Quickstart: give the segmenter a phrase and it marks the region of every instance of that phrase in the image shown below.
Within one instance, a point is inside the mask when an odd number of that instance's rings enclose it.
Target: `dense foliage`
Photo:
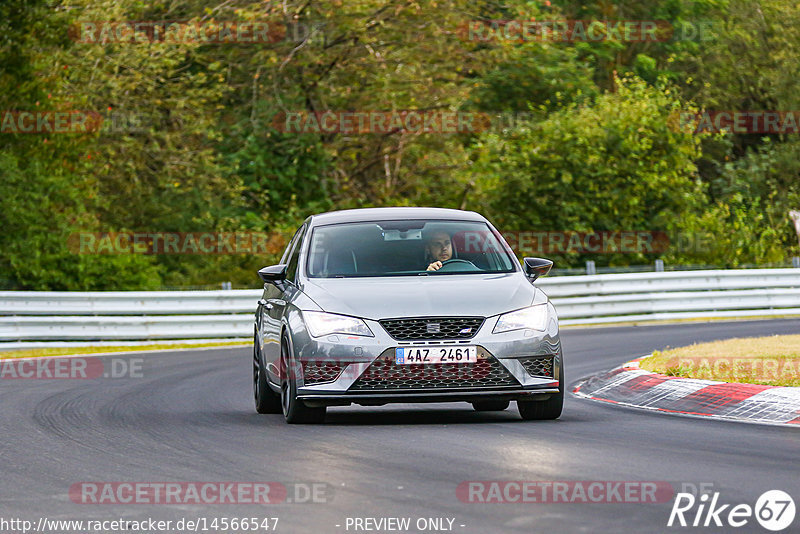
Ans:
[[[70,133],[0,133],[0,287],[28,289],[143,289],[204,286],[230,280],[237,286],[256,285],[255,270],[275,260],[279,246],[308,214],[334,209],[371,206],[426,205],[471,209],[487,215],[503,231],[595,232],[644,231],[669,235],[674,245],[654,252],[597,254],[580,251],[552,253],[560,267],[579,266],[588,258],[600,265],[644,264],[660,258],[670,263],[730,266],[781,264],[800,253],[788,210],[800,208],[800,141],[795,133],[697,133],[681,119],[688,113],[711,110],[800,110],[793,74],[800,49],[800,7],[780,0],[671,0],[603,2],[508,0],[289,0],[279,1],[127,0],[4,0],[0,5],[0,113],[86,110],[104,117],[100,129]],[[82,253],[74,247],[75,235],[104,232],[152,233],[249,232],[269,235],[274,246],[257,253],[192,254]],[[484,118],[483,127],[447,133],[422,133],[401,129],[374,132],[286,131],[279,121],[289,113],[317,114],[330,110],[338,112],[461,112]],[[200,39],[88,40],[81,23],[182,20],[183,24],[268,23],[272,33],[264,42],[211,42]],[[486,21],[659,21],[659,39],[548,40],[504,38],[506,25]]]

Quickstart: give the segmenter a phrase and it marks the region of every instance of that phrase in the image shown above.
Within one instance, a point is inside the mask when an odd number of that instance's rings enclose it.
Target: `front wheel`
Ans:
[[[551,395],[547,400],[541,401],[517,401],[518,410],[523,420],[553,420],[558,418],[562,414],[564,395],[564,385],[563,358],[560,358],[559,367],[559,393]]]
[[[326,407],[309,407],[304,404],[303,401],[297,398],[297,388],[296,383],[297,377],[290,356],[290,347],[288,337],[283,336],[281,346],[281,403],[282,409],[286,422],[290,424],[311,424],[324,422],[326,411]]]
[[[279,396],[272,391],[267,382],[266,373],[261,363],[258,337],[256,336],[254,340],[253,371],[253,387],[255,406],[257,413],[262,414],[277,414],[281,413],[281,401]]]

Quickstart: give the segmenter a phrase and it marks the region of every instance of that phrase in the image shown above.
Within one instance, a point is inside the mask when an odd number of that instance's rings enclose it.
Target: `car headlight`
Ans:
[[[303,311],[302,313],[309,331],[313,337],[319,337],[330,334],[349,334],[374,337],[374,335],[363,320],[352,317],[322,312],[308,311]]]
[[[502,315],[493,330],[493,333],[499,333],[522,329],[530,329],[544,331],[546,328],[548,314],[547,303],[535,305],[519,310]]]

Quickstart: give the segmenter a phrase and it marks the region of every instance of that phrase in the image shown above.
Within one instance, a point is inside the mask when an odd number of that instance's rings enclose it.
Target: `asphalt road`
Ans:
[[[563,417],[553,422],[522,422],[514,406],[501,413],[476,413],[466,404],[412,405],[331,408],[324,426],[288,426],[279,415],[257,415],[251,405],[250,348],[146,354],[136,377],[85,380],[0,380],[0,520],[23,519],[167,520],[225,517],[279,517],[277,532],[318,533],[355,532],[351,518],[409,517],[413,526],[418,518],[452,518],[454,532],[655,532],[691,530],[666,527],[672,502],[653,504],[525,503],[488,504],[461,502],[455,488],[463,481],[483,480],[548,481],[579,480],[622,481],[667,481],[677,489],[683,484],[712,483],[721,503],[753,503],[764,490],[781,489],[792,495],[800,508],[800,429],[694,419],[611,406],[567,396]],[[563,330],[567,384],[655,349],[729,337],[800,332],[800,320],[763,321]],[[71,485],[84,481],[143,482],[190,481],[272,481],[292,484],[325,483],[326,502],[256,505],[75,504],[67,494]],[[736,532],[766,532],[752,519]],[[800,531],[799,516],[788,531]]]

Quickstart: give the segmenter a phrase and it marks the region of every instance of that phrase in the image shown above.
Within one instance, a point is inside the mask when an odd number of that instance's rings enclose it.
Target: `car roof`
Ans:
[[[383,208],[368,208],[334,211],[311,216],[310,221],[313,226],[343,223],[378,221],[382,220],[431,219],[486,222],[485,218],[476,212],[453,209],[424,207],[385,207]]]

